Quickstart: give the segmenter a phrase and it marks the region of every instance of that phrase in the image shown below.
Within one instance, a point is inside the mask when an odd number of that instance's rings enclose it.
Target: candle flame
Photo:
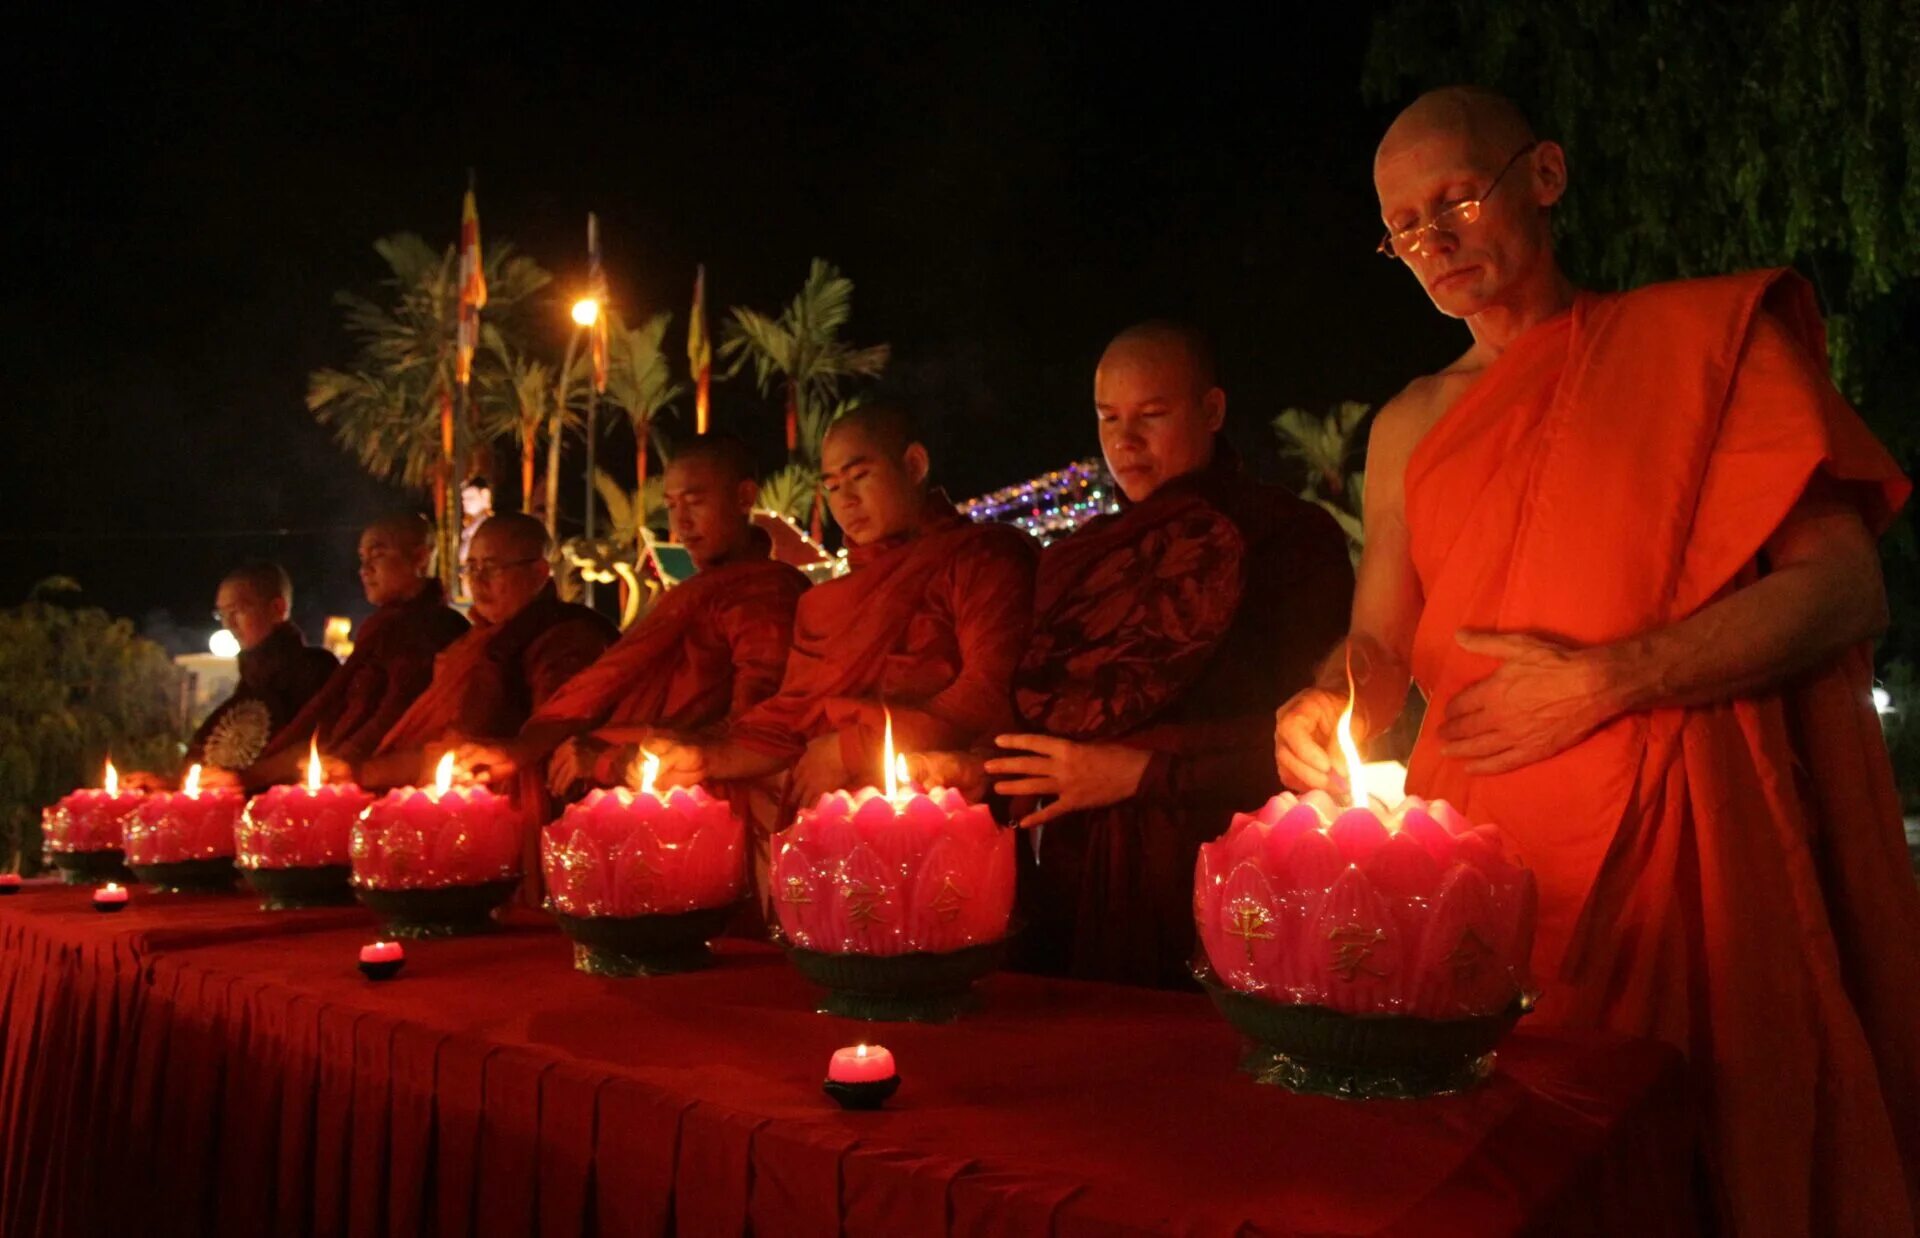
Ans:
[[[322,775],[320,759],[317,750],[317,734],[310,741],[310,749],[308,761],[306,765],[306,787],[311,792],[316,793],[321,789],[322,781]]]
[[[659,756],[642,748],[635,764],[640,774],[640,790],[642,794],[657,795],[656,782],[661,764]]]
[[[433,791],[435,799],[445,796],[451,788],[454,770],[454,752],[450,749],[443,755],[436,769],[435,784]]]
[[[884,719],[883,764],[884,792],[888,800],[896,800],[900,793],[900,785],[903,780],[904,762],[898,761],[894,746],[890,709],[883,708]]]
[[[864,1043],[856,1045],[856,1057],[864,1058],[869,1056],[869,1046]]]
[[[103,888],[104,893],[110,894],[122,892],[122,888],[119,884],[109,881]]]
[[[1351,804],[1355,807],[1364,807],[1367,803],[1365,769],[1352,734],[1353,702],[1351,696],[1348,705],[1341,715],[1336,728],[1338,742],[1347,767]]]
[[[196,763],[191,766],[183,784],[182,791],[187,797],[198,797],[200,790],[200,779],[202,766]]]
[[[105,763],[103,781],[103,787],[108,796],[118,795],[118,785],[119,781],[116,769],[109,756]]]

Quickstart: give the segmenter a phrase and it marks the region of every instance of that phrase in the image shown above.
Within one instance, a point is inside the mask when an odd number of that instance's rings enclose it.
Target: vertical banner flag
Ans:
[[[457,380],[464,387],[470,380],[472,358],[479,342],[479,312],[487,304],[487,291],[482,261],[476,198],[471,186],[465,196],[462,213],[459,254],[459,296],[457,358]]]
[[[593,371],[593,387],[596,394],[606,391],[608,372],[609,318],[608,291],[603,267],[597,216],[589,212],[587,227],[589,257],[588,296],[598,304],[598,311],[590,328]]]
[[[711,342],[707,331],[704,286],[704,264],[697,267],[693,301],[688,331],[688,358],[696,386],[696,432],[702,436],[709,430],[709,400],[712,358]]]

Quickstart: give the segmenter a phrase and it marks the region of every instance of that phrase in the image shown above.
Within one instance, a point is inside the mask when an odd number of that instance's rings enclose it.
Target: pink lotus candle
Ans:
[[[886,956],[920,952],[948,952],[1003,939],[1014,898],[1014,850],[1011,832],[998,828],[986,806],[973,805],[951,787],[915,793],[893,748],[889,717],[885,743],[885,788],[827,794],[774,839],[773,890],[781,930],[793,944],[812,951]]]
[[[126,888],[116,883],[109,882],[95,891],[92,900],[96,911],[110,913],[122,911],[130,899]]]
[[[126,852],[129,865],[148,866],[230,857],[235,853],[235,828],[245,804],[243,793],[227,788],[204,790],[200,787],[200,765],[191,766],[179,792],[157,792],[146,796],[126,826]]]
[[[397,941],[376,941],[361,948],[359,952],[359,968],[369,980],[387,980],[396,975],[405,962],[404,950]]]
[[[102,789],[77,789],[43,812],[43,842],[46,850],[53,853],[66,853],[123,850],[125,824],[147,796],[135,789],[120,790],[117,769],[109,758],[105,763]]]
[[[1533,876],[1508,855],[1496,828],[1475,827],[1448,804],[1407,797],[1391,808],[1366,794],[1368,768],[1360,763],[1344,716],[1341,724],[1355,806],[1343,811],[1326,792],[1282,793],[1254,814],[1237,814],[1222,838],[1202,846],[1196,868],[1194,903],[1197,929],[1215,975],[1230,988],[1286,1003],[1322,1006],[1347,1014],[1397,1014],[1442,1019],[1498,1014],[1530,990],[1529,962],[1537,897]]]
[[[316,743],[312,743],[305,784],[274,786],[249,801],[236,834],[236,863],[243,869],[278,869],[347,866],[350,862],[351,835],[356,822],[375,796],[351,784],[324,784]]]
[[[746,896],[746,829],[727,804],[698,787],[674,789],[663,796],[653,786],[660,759],[643,753],[642,789],[637,793],[625,787],[593,791],[543,830],[541,851],[547,888],[554,910],[573,917],[638,917],[729,906]]]
[[[521,875],[519,815],[511,800],[478,785],[452,788],[453,756],[449,751],[439,764],[434,788],[398,788],[370,804],[352,829],[349,848],[355,886],[396,890],[434,889],[514,879]]]
[[[827,1076],[829,1080],[840,1083],[868,1083],[882,1081],[893,1077],[896,1072],[893,1054],[883,1046],[863,1044],[837,1049],[831,1057]]]

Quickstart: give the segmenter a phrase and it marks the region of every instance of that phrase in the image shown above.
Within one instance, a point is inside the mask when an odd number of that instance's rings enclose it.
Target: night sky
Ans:
[[[780,307],[818,254],[855,279],[854,342],[894,345],[893,381],[923,400],[937,475],[961,498],[1094,452],[1091,365],[1110,332],[1145,315],[1188,317],[1214,332],[1222,358],[1232,437],[1261,472],[1278,467],[1269,419],[1284,407],[1380,400],[1465,346],[1464,329],[1434,314],[1410,278],[1372,252],[1379,229],[1367,169],[1385,119],[1357,91],[1369,9],[1360,3],[1294,9],[1281,29],[1160,9],[1148,24],[1077,6],[992,15],[969,6],[882,5],[719,12],[708,6],[516,6],[497,16],[293,4],[106,18],[97,7],[11,21],[5,52],[8,260],[4,292],[8,454],[0,597],[9,605],[48,573],[76,576],[91,600],[182,646],[204,647],[216,578],[234,561],[273,556],[296,575],[296,616],[314,636],[325,613],[365,614],[351,567],[356,525],[416,499],[369,481],[304,409],[306,373],[350,358],[331,294],[373,287],[383,271],[369,243],[398,229],[452,241],[467,167],[477,169],[484,240],[511,240],[556,273],[555,354],[567,299],[584,280],[584,214],[599,211],[614,300],[631,322],[664,307],[678,315],[669,350],[678,370],[694,263],[707,263],[710,306]],[[744,378],[715,390],[717,424],[750,437],[776,464],[780,411]],[[630,440],[609,438],[602,451],[630,469]]]

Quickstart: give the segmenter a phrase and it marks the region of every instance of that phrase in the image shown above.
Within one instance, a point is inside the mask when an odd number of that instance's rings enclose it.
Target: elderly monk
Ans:
[[[299,779],[312,741],[337,775],[370,757],[396,721],[429,686],[436,656],[470,629],[467,620],[446,603],[444,591],[432,574],[432,526],[415,514],[400,514],[377,521],[363,530],[358,543],[359,575],[366,598],[376,609],[362,624],[352,654],[308,705],[274,736],[265,754],[241,775],[250,788]]]
[[[239,681],[233,693],[207,716],[189,741],[185,761],[203,765],[202,787],[242,786],[240,772],[257,758],[275,732],[289,722],[324,686],[339,663],[329,651],[309,646],[300,630],[289,620],[293,590],[288,573],[276,563],[254,562],[233,569],[218,585],[214,612],[224,628],[234,635],[242,649],[238,657]],[[145,771],[131,775],[131,784],[157,789],[168,784]]]
[[[560,601],[551,578],[548,538],[541,523],[522,513],[491,516],[475,533],[464,571],[473,599],[473,628],[438,655],[429,688],[408,708],[357,772],[357,782],[375,788],[426,783],[441,753],[475,737],[511,737],[562,684],[593,662],[615,639],[614,626],[590,608]]]
[[[797,603],[809,583],[799,571],[770,559],[771,541],[750,519],[759,494],[751,456],[739,440],[712,434],[678,449],[664,475],[664,496],[673,540],[687,548],[699,571],[672,589],[593,664],[544,702],[511,743],[470,745],[461,751],[459,763],[499,781],[518,768],[547,759],[546,784],[562,798],[584,786],[624,785],[637,745],[657,731],[692,737],[719,730],[776,691],[785,668]]]
[[[1005,754],[984,764],[1024,817],[1038,864],[1022,864],[1025,964],[1038,970],[1143,984],[1186,985],[1193,942],[1192,883],[1198,847],[1279,790],[1270,753],[1273,709],[1305,684],[1344,629],[1354,582],[1345,537],[1328,514],[1286,492],[1248,480],[1220,433],[1227,405],[1205,337],[1175,323],[1145,323],[1120,333],[1102,355],[1093,381],[1102,452],[1124,498],[1121,513],[1095,519],[1042,553],[1037,580],[1035,630],[1014,682],[1023,733],[998,737]]]
[[[1009,685],[1030,629],[1035,548],[1025,533],[1007,526],[973,524],[958,514],[942,492],[928,489],[929,457],[902,408],[878,402],[845,414],[830,428],[822,448],[822,480],[830,509],[850,544],[851,573],[810,590],[798,603],[792,649],[779,692],[731,724],[724,739],[712,743],[659,745],[665,785],[758,777],[793,767],[788,806],[832,790],[879,783],[884,709],[891,711],[895,740],[902,751],[960,750],[1008,728],[1012,720]]]
[[[1410,766],[1409,788],[1504,828],[1537,874],[1541,899],[1535,966],[1545,994],[1536,1019],[1658,1037],[1688,1051],[1699,1072],[1712,1191],[1722,1227],[1735,1234],[1912,1233],[1920,1166],[1920,903],[1902,841],[1898,801],[1870,697],[1870,643],[1888,620],[1874,542],[1908,495],[1907,481],[1830,384],[1821,323],[1808,285],[1787,271],[1697,280],[1606,296],[1577,290],[1554,263],[1547,214],[1567,188],[1566,158],[1505,100],[1473,88],[1424,95],[1392,124],[1373,164],[1387,241],[1441,312],[1467,321],[1474,343],[1453,365],[1415,382],[1381,411],[1369,447],[1366,543],[1348,639],[1320,680],[1280,711],[1276,739],[1282,776],[1297,786],[1324,786],[1337,769],[1328,738],[1354,680],[1360,732],[1390,723],[1412,675],[1431,702]]]

